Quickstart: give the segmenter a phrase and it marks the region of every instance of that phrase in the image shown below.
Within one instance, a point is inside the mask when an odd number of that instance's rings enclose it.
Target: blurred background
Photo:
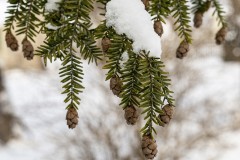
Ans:
[[[80,95],[82,100],[79,110],[79,123],[77,128],[73,130],[68,130],[65,119],[66,110],[63,102],[64,96],[60,94],[62,90],[58,70],[60,63],[49,64],[46,69],[39,58],[35,56],[34,60],[28,61],[24,59],[20,48],[18,52],[12,52],[6,47],[3,29],[3,24],[7,5],[5,0],[0,0],[0,110],[0,160],[77,160],[144,160],[140,146],[141,137],[139,131],[144,121],[139,121],[135,127],[129,126],[124,122],[123,111],[119,105],[119,99],[113,95],[109,89],[109,82],[105,80],[105,72],[101,69],[102,63],[98,68],[94,64],[88,65],[84,61],[84,93]],[[224,45],[216,45],[214,40],[216,32],[220,29],[212,15],[213,9],[204,14],[204,21],[200,29],[193,29],[193,44],[187,58],[180,60],[175,58],[175,51],[180,41],[172,29],[173,20],[169,19],[164,27],[164,32],[162,40],[163,50],[162,58],[166,65],[166,69],[170,74],[172,81],[172,88],[176,102],[176,114],[168,127],[158,128],[157,142],[159,151],[156,160],[239,160],[240,154],[240,9],[240,1],[236,0],[222,1],[227,14],[229,29]],[[44,37],[40,35],[35,45],[40,45]],[[93,19],[98,22],[98,16]],[[19,41],[24,37],[18,37]]]

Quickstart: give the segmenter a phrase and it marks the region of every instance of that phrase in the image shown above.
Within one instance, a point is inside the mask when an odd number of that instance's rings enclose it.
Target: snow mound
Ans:
[[[160,37],[156,34],[153,28],[153,24],[151,20],[151,16],[149,14],[145,9],[143,4],[142,1],[138,0],[111,0],[111,1],[107,3],[106,8],[107,12],[106,13],[106,23],[108,27],[113,26],[116,31],[119,34],[126,34],[126,36],[134,41],[133,46],[133,48],[134,52],[138,52],[141,50],[150,51],[150,56],[157,57],[161,57],[162,50],[161,49],[161,41]]]

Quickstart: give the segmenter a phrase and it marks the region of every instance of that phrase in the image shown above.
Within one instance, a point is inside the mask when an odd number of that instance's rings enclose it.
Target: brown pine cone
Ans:
[[[145,10],[147,10],[149,6],[149,0],[142,0],[142,1],[145,6]]]
[[[147,159],[151,159],[152,160],[156,155],[158,151],[157,148],[156,140],[155,140],[149,136],[143,136],[142,138],[142,142],[141,147],[142,145],[142,151],[144,155]]]
[[[24,39],[23,39],[22,43],[23,47],[22,45],[22,50],[24,54],[24,57],[28,60],[32,60],[34,56],[33,52],[34,50],[34,49],[30,41],[29,42],[26,38]]]
[[[189,51],[189,45],[186,41],[182,41],[177,49],[176,53],[176,57],[182,59],[182,58],[187,56],[187,52]]]
[[[106,53],[110,47],[111,43],[111,40],[109,38],[105,37],[103,38],[101,43],[103,52]]]
[[[18,49],[18,42],[14,35],[10,32],[12,31],[7,31],[5,36],[5,40],[7,44],[8,47],[13,51],[17,51]]]
[[[216,44],[220,45],[221,44],[225,41],[225,36],[226,38],[227,31],[226,27],[222,27],[217,33],[215,38],[216,42]]]
[[[194,21],[193,19],[194,23],[194,25],[197,29],[198,28],[202,25],[203,19],[203,13],[198,11],[196,13],[195,11],[194,17]]]
[[[112,91],[114,95],[119,96],[119,95],[121,91],[122,85],[123,85],[120,78],[116,75],[114,75],[110,80],[110,88]]]
[[[78,123],[78,118],[79,118],[77,110],[73,107],[72,107],[68,109],[66,116],[67,124],[70,129],[71,129],[75,128]]]
[[[157,34],[161,37],[163,33],[163,27],[161,21],[154,21],[154,29]]]
[[[136,123],[139,116],[138,112],[137,111],[134,106],[127,106],[124,110],[125,112],[124,116],[126,120],[127,124],[132,125],[134,125]]]
[[[164,122],[162,123],[158,123],[163,127],[168,124],[169,124],[170,120],[173,118],[174,110],[174,106],[173,106],[169,104],[165,105],[163,108],[163,112],[164,112],[163,114],[159,114],[158,118],[162,121],[160,122]]]

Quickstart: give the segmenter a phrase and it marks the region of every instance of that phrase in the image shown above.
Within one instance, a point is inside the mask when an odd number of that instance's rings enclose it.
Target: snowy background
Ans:
[[[5,48],[4,33],[0,33],[1,37],[0,44],[0,65],[4,70],[4,81],[5,91],[0,95],[4,105],[4,111],[14,115],[15,119],[11,136],[7,142],[0,144],[0,160],[50,160],[54,159],[63,160],[143,160],[139,144],[140,137],[138,131],[142,124],[138,123],[135,127],[127,126],[124,121],[122,109],[118,105],[119,99],[112,95],[109,89],[109,82],[104,81],[105,72],[93,65],[84,64],[84,84],[85,88],[84,93],[80,95],[82,100],[79,112],[79,126],[74,130],[68,130],[65,120],[65,106],[63,102],[64,96],[60,94],[62,90],[58,73],[58,62],[44,69],[39,65],[35,65],[31,62],[25,62],[21,55],[21,51],[14,53]],[[172,22],[170,19],[164,27],[164,32],[162,40],[163,53],[162,58],[166,65],[166,70],[170,72],[172,83],[172,89],[175,93],[177,110],[174,119],[168,127],[158,129],[157,139],[159,152],[157,160],[239,160],[240,154],[240,61],[226,61],[226,55],[233,53],[236,60],[240,55],[240,43],[231,43],[232,53],[228,52],[226,45],[216,46],[214,40],[214,35],[218,29],[216,22],[211,16],[212,9],[206,16],[201,29],[193,29],[194,43],[188,57],[183,60],[175,59],[175,51],[179,42],[171,26]],[[240,30],[240,15],[233,12],[233,3],[224,1],[229,16],[234,13],[236,23],[231,29],[227,37],[229,41],[235,39]],[[4,19],[4,12],[6,8],[5,0],[0,0],[0,20],[2,26]]]

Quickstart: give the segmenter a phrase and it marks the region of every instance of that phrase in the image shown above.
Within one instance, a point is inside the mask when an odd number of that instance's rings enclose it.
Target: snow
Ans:
[[[45,6],[46,11],[49,11],[50,12],[54,10],[57,10],[59,6],[57,3],[61,2],[61,0],[48,0],[48,1]]]
[[[147,11],[146,11],[144,6],[141,0],[112,0],[106,4],[106,23],[108,27],[113,26],[116,31],[119,34],[126,34],[126,36],[134,41],[133,44],[133,49],[136,53],[142,50],[149,51],[150,51],[150,56],[157,57],[161,57],[162,50],[161,49],[161,40],[159,36],[155,33],[151,19],[151,17]]]
[[[128,53],[125,51],[122,55],[120,63],[121,68],[122,67],[124,67],[124,63],[127,62],[128,58],[129,59]]]

